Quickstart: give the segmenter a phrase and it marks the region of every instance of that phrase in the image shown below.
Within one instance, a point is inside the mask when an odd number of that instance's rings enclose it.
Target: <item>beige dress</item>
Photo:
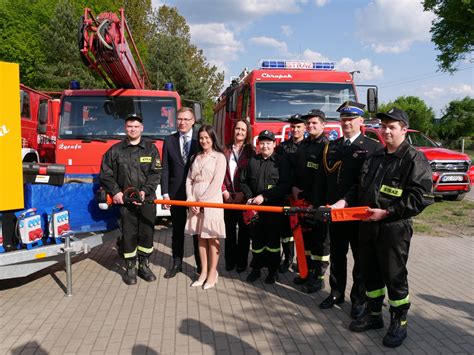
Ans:
[[[193,201],[223,203],[222,192],[222,187],[226,169],[226,159],[224,154],[213,151],[208,154],[198,154],[192,164],[189,170],[186,182],[187,201]],[[185,233],[190,235],[197,234],[204,238],[225,238],[224,210],[219,208],[204,208],[202,213],[194,214],[189,207],[187,220],[185,228]]]

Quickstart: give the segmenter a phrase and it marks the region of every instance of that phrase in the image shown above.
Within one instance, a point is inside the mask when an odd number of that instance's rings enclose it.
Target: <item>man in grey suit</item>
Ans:
[[[185,185],[188,172],[190,165],[190,158],[198,151],[198,144],[193,127],[195,123],[195,117],[194,112],[191,108],[183,107],[177,111],[177,125],[178,131],[165,138],[163,148],[161,189],[164,199],[179,200],[186,200],[186,192]],[[177,273],[182,271],[182,261],[184,253],[184,228],[186,223],[187,211],[187,207],[175,206],[164,206],[171,209],[172,230],[172,246],[173,266],[165,273],[164,278],[170,278],[175,277]],[[194,250],[198,274],[200,271],[200,261],[198,249],[198,240],[197,235],[193,236]]]

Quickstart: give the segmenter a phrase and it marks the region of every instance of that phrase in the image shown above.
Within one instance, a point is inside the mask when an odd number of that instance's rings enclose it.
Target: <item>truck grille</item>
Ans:
[[[467,172],[469,169],[469,163],[466,161],[432,161],[430,164],[433,171],[434,172]]]

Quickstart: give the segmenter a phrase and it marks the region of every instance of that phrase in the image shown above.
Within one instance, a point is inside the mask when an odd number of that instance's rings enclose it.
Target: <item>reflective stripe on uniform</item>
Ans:
[[[407,324],[407,320],[403,320],[405,321],[401,321],[401,325],[403,326]]]
[[[370,315],[375,315],[373,316],[377,315],[381,315],[383,313],[381,312],[376,312],[372,311],[371,310]]]
[[[283,243],[287,243],[293,241],[294,241],[294,239],[292,235],[291,237],[283,238],[281,238],[281,242]]]
[[[274,253],[279,252],[281,251],[281,248],[280,247],[276,248],[272,248],[266,247],[266,250],[270,252],[276,252]]]
[[[265,249],[265,247],[264,247],[260,249],[253,249],[252,247],[252,252],[255,253],[262,253]]]
[[[143,246],[138,246],[138,251],[139,251],[146,254],[151,254],[153,251],[153,247],[149,248],[141,247]]]
[[[132,258],[136,256],[137,252],[137,248],[135,248],[135,250],[129,253],[124,253],[123,255],[125,259],[130,258]]]
[[[367,297],[372,298],[377,298],[385,295],[385,288],[380,288],[382,289],[379,289],[371,291],[366,291],[366,293]]]
[[[380,189],[380,192],[393,196],[398,197],[402,196],[403,190],[385,185],[382,185]]]
[[[410,302],[409,295],[406,296],[406,297],[400,300],[389,300],[389,304],[394,307],[398,307],[403,305],[411,303]]]
[[[328,261],[330,260],[330,256],[328,255],[321,256],[317,255],[311,255],[311,260],[322,261]]]

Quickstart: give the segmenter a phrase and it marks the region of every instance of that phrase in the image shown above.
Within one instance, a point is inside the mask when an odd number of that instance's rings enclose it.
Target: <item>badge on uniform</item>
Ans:
[[[140,157],[140,163],[151,163],[152,159],[151,157]]]
[[[155,162],[155,167],[156,169],[160,169],[162,167],[161,162],[159,159],[156,159]]]

